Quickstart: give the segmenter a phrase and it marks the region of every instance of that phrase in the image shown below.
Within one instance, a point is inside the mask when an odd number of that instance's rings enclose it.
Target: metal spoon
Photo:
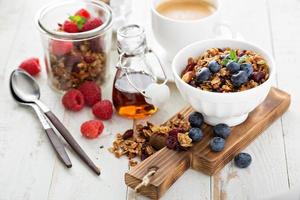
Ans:
[[[38,85],[34,78],[26,72],[19,69],[17,69],[12,72],[10,80],[11,84],[11,87],[15,94],[22,102],[27,103],[32,103],[38,106],[49,120],[50,120],[53,125],[65,139],[71,147],[86,164],[98,175],[100,175],[100,170],[92,161],[83,150],[70,133],[60,121],[45,104],[40,101],[40,90]]]
[[[30,106],[33,108],[39,119],[50,141],[60,160],[69,168],[73,167],[72,166],[72,164],[68,155],[63,144],[62,143],[59,138],[53,130],[46,119],[41,111],[38,107],[38,106],[32,103],[26,103],[22,102],[14,92],[14,91],[12,88],[11,81],[10,83],[10,90],[13,97],[17,102],[23,105]]]

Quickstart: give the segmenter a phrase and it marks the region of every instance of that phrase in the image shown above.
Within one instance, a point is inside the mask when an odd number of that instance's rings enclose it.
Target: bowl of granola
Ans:
[[[249,113],[257,107],[267,96],[275,77],[275,64],[273,58],[263,49],[251,43],[242,41],[225,39],[214,39],[197,42],[189,45],[182,49],[175,57],[172,64],[172,69],[176,85],[184,99],[190,103],[193,108],[204,115],[205,122],[212,125],[223,123],[233,126],[240,124],[246,120]]]

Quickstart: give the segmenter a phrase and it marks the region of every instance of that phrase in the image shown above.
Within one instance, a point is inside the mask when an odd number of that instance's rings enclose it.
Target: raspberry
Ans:
[[[66,20],[63,25],[62,27],[63,31],[70,33],[75,33],[79,32],[77,24],[73,22]]]
[[[89,139],[92,139],[98,137],[102,132],[104,128],[104,126],[102,122],[98,120],[92,120],[84,122],[81,126],[81,132],[83,136]]]
[[[76,111],[80,111],[84,106],[84,98],[82,94],[79,90],[75,89],[72,89],[65,93],[62,99],[62,102],[65,108],[69,110]]]
[[[52,53],[56,55],[57,56],[62,56],[72,51],[73,46],[72,42],[67,41],[63,41],[53,40],[51,44],[52,49]]]
[[[74,14],[82,17],[83,17],[87,19],[91,18],[90,17],[90,13],[85,9],[81,9],[79,10]]]
[[[107,120],[111,119],[113,113],[113,109],[112,104],[109,100],[102,100],[104,101],[100,101],[94,105],[93,104],[92,110],[93,114],[97,117],[103,120]]]
[[[98,27],[102,25],[103,23],[101,19],[99,18],[92,18],[94,19],[89,19],[83,26],[82,30],[83,32],[88,31],[89,31]]]
[[[101,101],[101,89],[95,82],[87,81],[86,81],[78,88],[81,92],[83,95],[85,100],[85,104],[89,106],[93,106],[95,104],[99,101]]]
[[[34,76],[38,74],[41,70],[39,62],[39,59],[37,58],[30,58],[25,60],[20,64],[19,68],[23,69],[24,70],[29,73],[29,74]]]

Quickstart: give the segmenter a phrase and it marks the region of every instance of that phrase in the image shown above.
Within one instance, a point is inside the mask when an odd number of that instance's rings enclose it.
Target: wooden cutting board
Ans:
[[[208,125],[204,125],[202,129],[204,133],[204,138],[190,149],[192,150],[181,152],[176,152],[165,147],[133,168],[127,173],[125,175],[125,182],[129,187],[134,188],[141,182],[144,176],[148,173],[150,168],[157,167],[158,171],[151,177],[150,184],[146,187],[141,187],[139,193],[152,199],[159,199],[168,189],[189,167],[209,175],[212,175],[219,171],[229,162],[233,159],[235,155],[245,148],[259,135],[267,128],[287,110],[290,104],[290,95],[285,92],[275,88],[272,88],[264,102],[253,111],[250,113],[248,119],[243,124],[233,127],[231,135],[227,138],[225,147],[223,151],[217,153],[210,151],[209,142],[212,137],[212,127]],[[180,112],[186,119],[193,110],[191,107],[187,107]],[[170,120],[176,117],[176,115],[170,119]]]

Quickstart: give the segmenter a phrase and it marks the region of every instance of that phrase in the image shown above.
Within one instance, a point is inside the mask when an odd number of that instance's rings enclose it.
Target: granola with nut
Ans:
[[[88,40],[69,43],[62,41],[58,41],[52,42],[52,49],[50,49],[50,54],[49,65],[50,65],[47,69],[49,76],[50,80],[55,87],[60,90],[67,90],[71,88],[76,88],[80,86],[83,82],[88,81],[93,81],[100,85],[104,81],[107,59],[106,53],[103,52],[102,48],[103,45],[102,38],[96,38]],[[65,48],[68,44],[70,45],[69,50],[62,55],[61,56],[61,52],[57,52],[55,45],[61,46],[61,48]]]
[[[114,142],[112,146],[108,150],[112,153],[118,158],[122,156],[127,156],[129,160],[129,166],[134,166],[138,163],[134,158],[140,158],[140,160],[143,160],[155,153],[158,150],[165,146],[170,148],[169,143],[170,145],[169,138],[173,137],[176,144],[176,149],[174,146],[174,150],[184,150],[192,146],[192,139],[188,137],[188,132],[190,128],[190,123],[179,114],[175,118],[162,125],[155,125],[147,121],[145,125],[139,124],[136,125],[135,132],[131,128],[122,134],[118,133]],[[161,138],[157,141],[164,143],[157,149],[157,145],[152,142],[156,140],[159,136]]]
[[[187,65],[181,75],[182,80],[194,87],[207,91],[224,93],[231,92],[237,92],[247,90],[258,86],[266,81],[269,77],[269,67],[267,61],[260,55],[250,50],[246,50],[226,48],[221,49],[219,48],[213,48],[206,51],[198,57],[188,59]]]

